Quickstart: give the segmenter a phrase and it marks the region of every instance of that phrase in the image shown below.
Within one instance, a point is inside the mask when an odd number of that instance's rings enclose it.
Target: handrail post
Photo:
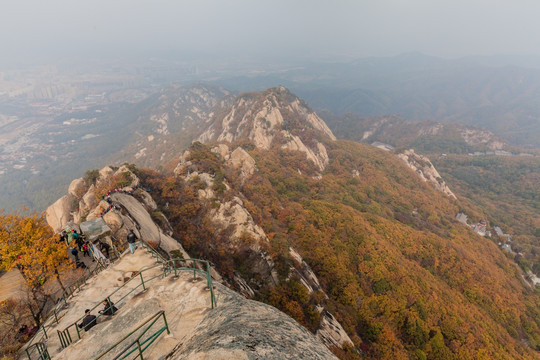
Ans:
[[[144,360],[142,353],[142,349],[141,348],[139,338],[137,341],[137,346],[139,351],[139,355],[141,360]]]
[[[206,262],[207,268],[207,272],[206,270],[207,276],[207,285],[209,289],[211,298],[211,308],[214,309],[215,305],[215,299],[213,291],[213,287],[211,277],[210,270],[210,266],[209,262]]]
[[[65,345],[63,339],[61,335],[61,333],[58,329],[57,331],[57,334],[59,338],[61,346],[63,347],[61,348],[65,348]]]
[[[164,310],[163,313],[162,313],[165,325],[166,326],[167,334],[170,334],[170,332],[167,321]]]
[[[139,272],[140,277],[141,279],[141,283],[143,287],[143,290],[146,290],[145,283],[144,285],[144,280],[142,274],[142,272]]]
[[[111,311],[111,315],[114,315],[115,313],[115,312],[114,308],[110,299],[110,296],[108,296],[106,300],[107,300],[109,307],[109,308]]]
[[[80,331],[79,328],[78,324],[75,323],[74,326],[75,324],[76,331],[79,339],[81,339]],[[70,344],[71,342],[71,338],[69,328],[66,330],[68,330],[67,332],[70,338]]]
[[[193,282],[197,281],[196,280],[196,265],[195,260],[192,261],[193,271]]]
[[[48,339],[48,335],[47,335],[44,325],[42,324],[41,326],[44,333],[46,339]]]

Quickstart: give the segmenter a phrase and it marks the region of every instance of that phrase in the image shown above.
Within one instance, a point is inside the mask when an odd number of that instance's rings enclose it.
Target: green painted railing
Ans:
[[[54,307],[50,310],[36,333],[27,344],[26,349],[33,349],[31,353],[27,352],[29,360],[35,360],[42,359],[41,355],[35,359],[31,357],[36,354],[37,344],[44,346],[46,352],[46,346],[43,341],[44,339],[48,339],[47,331],[54,326],[54,323],[58,324],[62,316],[60,313],[63,307],[67,304],[67,300],[72,297],[76,290],[78,290],[88,279],[104,269],[103,265],[98,263],[98,264],[94,269],[90,270],[87,269],[86,273],[82,275],[63,291],[62,296],[57,301]],[[44,324],[49,323],[48,326]]]
[[[162,278],[169,274],[174,273],[176,277],[180,271],[188,271],[193,272],[193,280],[197,280],[197,272],[205,276],[210,293],[211,309],[215,308],[217,305],[213,290],[212,279],[210,273],[210,266],[207,260],[193,259],[174,259],[166,261],[164,264],[157,264],[141,270],[137,275],[129,280],[124,284],[106,297],[104,300],[118,304],[132,293],[141,287],[145,290],[147,283],[157,278]],[[77,325],[85,317],[83,316],[76,321],[68,326],[63,330],[57,330],[61,345],[64,348],[70,345],[75,340],[82,339],[81,330]],[[140,283],[128,292],[118,299],[113,302],[111,298],[128,284],[139,279]],[[145,273],[162,265],[163,271],[156,275],[144,278]],[[89,310],[94,310],[101,305],[102,300]],[[184,266],[177,266],[180,264],[186,264],[191,263],[192,267]],[[197,265],[200,265],[207,270],[201,270]],[[103,315],[99,313],[96,317],[96,323],[98,318]]]
[[[170,332],[164,311],[162,309],[152,316],[108,349],[95,358],[94,360],[102,359],[105,355],[110,353],[121,344],[143,327],[145,328],[138,337],[134,340],[114,357],[113,360],[125,359],[132,355],[136,355],[130,359],[140,358],[140,360],[144,360],[143,353],[165,330],[169,335]],[[147,334],[147,333],[159,319],[163,319],[163,326],[151,333]]]
[[[167,260],[162,257],[156,250],[147,243],[143,241],[139,241],[141,242],[137,242],[137,245],[140,245],[150,252],[153,257],[155,257],[157,262],[160,263],[165,263]]]
[[[164,269],[165,274],[172,273],[174,272],[174,276],[178,278],[178,271],[193,271],[193,281],[197,280],[196,274],[199,273],[205,276],[207,283],[207,287],[210,292],[211,308],[214,309],[217,305],[216,299],[214,294],[211,274],[211,267],[209,262],[205,260],[197,259],[172,259],[166,262],[166,266]],[[187,266],[182,266],[183,263]],[[191,267],[186,265],[191,264]],[[204,269],[206,270],[202,270],[201,267]]]
[[[42,342],[38,342],[26,348],[25,350],[29,360],[50,360],[50,356],[47,350],[46,344]]]
[[[129,295],[139,288],[142,287],[144,291],[146,288],[145,282],[146,283],[156,278],[164,276],[164,272],[160,272],[158,275],[146,277],[145,280],[144,274],[148,271],[162,266],[160,263],[141,270],[138,274],[130,279],[89,310],[92,311],[101,305],[103,301],[113,302],[113,303],[117,304],[123,300]],[[81,339],[81,331],[77,324],[85,317],[83,316],[68,326],[63,330],[57,330],[61,345],[65,348],[75,340]],[[140,279],[140,283],[123,296],[113,301],[111,298],[119,291],[125,288],[126,285],[130,284]],[[104,314],[98,314],[96,317],[96,321]]]

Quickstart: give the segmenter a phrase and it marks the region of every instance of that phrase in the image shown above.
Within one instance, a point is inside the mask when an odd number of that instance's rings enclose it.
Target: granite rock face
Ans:
[[[233,104],[212,115],[210,127],[197,139],[202,142],[221,142],[230,143],[243,139],[248,139],[258,148],[268,150],[275,144],[279,144],[283,149],[303,152],[322,172],[328,163],[328,157],[326,149],[322,142],[336,139],[332,132],[321,118],[302,101],[283,87],[277,87],[258,93],[248,93],[237,97]]]
[[[413,149],[406,150],[402,153],[397,155],[400,159],[406,163],[408,167],[415,171],[418,176],[424,181],[433,185],[435,189],[444,193],[451,198],[456,199],[455,194],[450,189],[442,178],[429,159],[425,156],[416,154]]]
[[[53,229],[56,233],[62,230],[64,225],[73,219],[72,211],[74,210],[74,204],[76,203],[76,199],[72,194],[67,194],[60,198],[53,204],[47,208],[46,213],[46,219],[48,223]]]
[[[190,337],[172,355],[170,359],[225,359],[274,360],[301,359],[308,360],[337,359],[316,337],[285,314],[270,306],[252,300],[248,300],[229,290],[220,287],[221,296],[220,305],[212,311],[211,316],[206,316],[193,331]]]

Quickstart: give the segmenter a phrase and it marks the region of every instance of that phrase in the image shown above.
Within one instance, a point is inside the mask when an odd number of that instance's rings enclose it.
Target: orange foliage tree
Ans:
[[[60,278],[62,272],[73,266],[67,256],[67,244],[58,241],[58,237],[46,222],[42,214],[34,213],[28,216],[16,214],[6,214],[0,213],[0,269],[8,271],[15,268],[19,270],[24,279],[31,298],[31,311],[36,323],[40,322],[42,313],[50,296],[44,289],[44,285],[48,280],[55,279],[64,291],[64,286]]]

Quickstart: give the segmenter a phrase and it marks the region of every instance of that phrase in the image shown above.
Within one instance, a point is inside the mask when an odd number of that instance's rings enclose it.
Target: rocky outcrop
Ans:
[[[52,227],[55,232],[58,232],[62,230],[64,225],[73,219],[73,211],[77,202],[76,198],[72,194],[67,194],[62,197],[46,209],[46,219],[48,224]]]
[[[220,204],[220,206],[216,209],[211,211],[209,215],[213,222],[218,223],[223,228],[231,228],[230,238],[233,242],[240,241],[241,237],[246,234],[259,241],[268,241],[267,237],[262,228],[255,223],[251,215],[243,205],[243,201],[236,195],[232,200]]]
[[[294,274],[310,293],[314,291],[320,290],[321,288],[318,278],[309,266],[297,252],[293,248],[289,248],[289,254],[294,261],[294,265],[291,269],[291,274]]]
[[[464,127],[460,129],[461,135],[467,144],[475,146],[480,145],[486,145],[488,149],[493,150],[500,150],[506,147],[507,143],[503,140],[495,135],[491,132],[487,130],[474,128],[468,128]]]
[[[126,211],[135,226],[136,232],[139,238],[149,243],[155,244],[168,253],[174,250],[178,250],[182,252],[185,258],[189,258],[189,256],[184,250],[178,241],[166,234],[155,224],[150,215],[143,205],[136,199],[133,196],[120,193],[116,193],[110,196],[113,201],[121,205]],[[118,227],[118,218],[114,218],[114,223],[108,224],[111,229],[116,228],[115,237],[119,239],[126,239],[127,234],[132,226],[125,226],[126,222],[121,218],[122,222],[120,227]],[[106,222],[110,218],[103,216]]]
[[[179,272],[177,276],[173,273],[162,277],[162,266],[153,267],[154,259],[141,248],[133,254],[126,254],[117,262],[88,281],[61,311],[58,324],[51,322],[51,333],[61,330],[79,320],[85,309],[92,308],[124,283],[124,279],[140,273],[146,278],[145,291],[141,288],[123,298],[118,294],[111,297],[118,309],[114,316],[99,316],[96,325],[86,332],[81,332],[81,340],[75,341],[63,350],[56,335],[48,338],[47,347],[52,358],[62,360],[96,358],[117,343],[121,344],[104,358],[113,358],[133,341],[134,337],[121,341],[127,334],[159,311],[164,311],[169,331],[160,335],[144,351],[144,359],[211,359],[215,360],[226,359],[275,359],[338,360],[335,356],[312,334],[288,316],[271,306],[247,299],[214,281],[213,291],[218,301],[216,308],[210,306],[210,294],[206,281],[193,281],[192,272]],[[153,334],[164,322],[161,317],[143,339]],[[137,283],[138,278],[131,283]],[[92,312],[97,315],[97,310]]]
[[[244,183],[256,170],[255,160],[243,149],[241,147],[237,147],[228,157],[228,161],[230,165],[234,168],[239,170],[241,182]]]
[[[91,209],[97,206],[98,202],[98,200],[94,194],[95,188],[96,187],[92,184],[89,188],[85,195],[83,196],[82,200],[83,206],[87,209]]]
[[[258,359],[272,360],[303,359],[337,359],[331,352],[318,341],[309,332],[283,313],[272,307],[250,300],[246,300],[227,289],[221,289],[221,304],[212,311],[212,316],[205,317],[178,349],[172,354],[171,359]]]
[[[340,346],[347,345],[352,346],[353,342],[352,341],[343,328],[340,323],[336,320],[334,316],[327,311],[322,309],[321,320],[316,335],[323,343],[330,347],[333,346]]]
[[[303,102],[283,87],[278,87],[259,93],[250,93],[239,96],[232,105],[216,113],[211,120],[212,124],[198,139],[202,142],[223,142],[232,143],[241,139],[248,139],[258,148],[268,150],[277,141],[285,149],[300,151],[306,154],[307,158],[315,163],[322,172],[328,162],[328,157],[326,149],[322,143],[322,139],[336,140],[335,136],[320,117]]]
[[[321,318],[316,335],[323,343],[329,347],[335,346],[340,347],[347,345],[353,346],[353,342],[347,334],[341,325],[330,312],[326,310],[323,306],[318,306],[318,310],[321,314]],[[294,261],[294,265],[291,269],[289,277],[294,277],[298,279],[310,293],[314,291],[321,291],[322,289],[316,275],[308,264],[303,259],[299,253],[294,248],[289,248],[289,254]]]
[[[450,152],[455,151],[456,147],[461,147],[463,151],[465,144],[469,146],[469,151],[479,150],[484,151],[488,149],[492,151],[504,149],[508,147],[507,142],[490,131],[480,128],[453,123],[441,123],[430,121],[417,122],[406,120],[395,115],[377,117],[364,119],[357,118],[347,119],[343,120],[350,123],[354,122],[354,128],[360,132],[363,136],[355,137],[345,133],[345,138],[357,140],[368,143],[379,142],[391,144],[395,147],[403,147],[410,146],[414,143],[429,144],[439,142],[442,152]],[[445,149],[445,145],[440,142],[446,141],[452,145]],[[346,125],[344,129],[350,129]]]
[[[407,150],[399,154],[397,156],[406,163],[408,167],[415,171],[416,174],[424,181],[433,185],[435,189],[444,193],[451,198],[456,199],[455,195],[449,188],[438,172],[427,157],[415,153],[413,149]]]
[[[78,178],[80,179],[76,179],[71,182],[68,189],[68,193],[78,198],[82,197],[82,196],[86,191],[87,187],[86,183],[83,178]]]
[[[294,136],[284,131],[282,133],[285,139],[288,139],[286,143],[282,145],[282,149],[284,149],[303,152],[309,160],[310,160],[322,171],[328,165],[329,159],[325,146],[319,142],[315,142],[315,146],[311,148],[307,147],[298,136]]]

